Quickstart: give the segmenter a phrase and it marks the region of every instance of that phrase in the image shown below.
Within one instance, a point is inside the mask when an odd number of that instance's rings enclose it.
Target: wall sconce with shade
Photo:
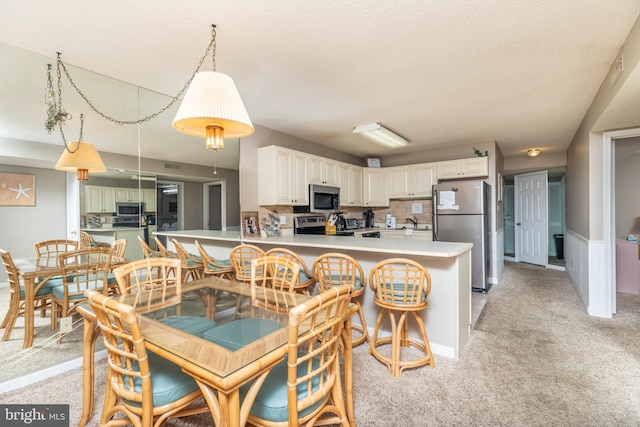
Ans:
[[[206,148],[214,150],[224,149],[224,139],[239,138],[250,135],[254,132],[254,128],[237,89],[232,79],[228,75],[215,71],[215,25],[212,25],[212,41],[213,71],[205,71],[197,73],[194,77],[174,118],[173,127],[180,132],[193,136],[204,137]]]
[[[390,149],[403,147],[411,145],[411,142],[407,139],[393,131],[383,126],[379,123],[372,123],[358,126],[353,129],[353,133],[356,134],[360,133],[372,141],[382,146]]]
[[[535,148],[527,150],[527,156],[531,157],[535,157],[539,155],[540,153],[540,149]]]
[[[65,148],[55,167],[56,170],[74,173],[76,173],[78,181],[87,181],[89,177],[89,173],[102,173],[107,171],[106,167],[94,145],[82,141],[84,118],[82,114],[80,118],[81,124],[79,141],[75,142],[65,143]]]

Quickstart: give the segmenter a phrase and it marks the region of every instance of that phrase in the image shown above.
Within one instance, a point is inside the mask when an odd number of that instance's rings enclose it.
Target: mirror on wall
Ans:
[[[9,251],[14,258],[33,257],[33,242],[50,238],[66,238],[70,231],[63,218],[73,218],[79,227],[87,227],[96,207],[87,210],[87,189],[102,187],[113,189],[113,201],[124,200],[144,203],[146,226],[131,227],[133,233],[147,233],[152,243],[154,227],[150,205],[157,202],[157,184],[161,180],[181,183],[183,190],[182,206],[176,205],[174,209],[185,214],[184,229],[204,229],[204,187],[211,183],[225,182],[228,225],[237,227],[240,221],[239,190],[239,145],[237,140],[227,142],[225,150],[214,153],[204,148],[204,141],[175,132],[171,124],[179,103],[158,117],[138,125],[117,125],[99,116],[87,106],[67,83],[63,86],[64,106],[74,117],[64,128],[68,141],[77,139],[79,127],[79,114],[85,114],[84,140],[93,143],[100,153],[109,171],[103,174],[90,174],[89,181],[77,185],[77,208],[70,210],[66,173],[53,170],[63,148],[60,135],[57,131],[49,135],[45,129],[46,107],[44,100],[47,64],[55,64],[55,58],[39,55],[0,43],[0,91],[0,171],[36,175],[37,205],[29,207],[0,207],[3,220],[0,226],[0,248]],[[36,330],[33,348],[23,350],[24,327],[23,319],[19,318],[9,341],[0,341],[0,358],[3,362],[0,383],[81,356],[82,352],[82,323],[80,318],[74,318],[74,331],[58,345],[53,337],[56,332],[49,329],[49,314],[42,318],[36,313]],[[99,109],[119,119],[135,120],[155,112],[169,103],[171,97],[66,64],[74,80]],[[4,269],[0,275],[0,315],[4,316],[10,298]],[[98,213],[112,221],[119,216],[113,207],[108,212]],[[139,243],[132,237],[127,246],[139,250]]]

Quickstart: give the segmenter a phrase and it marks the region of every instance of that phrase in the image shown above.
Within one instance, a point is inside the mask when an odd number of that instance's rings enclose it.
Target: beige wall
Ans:
[[[619,129],[640,127],[640,118],[638,114],[626,115],[622,119],[618,114],[608,119],[607,109],[615,107],[615,98],[625,84],[634,84],[638,82],[640,55],[640,19],[634,26],[621,50],[624,60],[624,70],[618,80],[611,87],[610,73],[606,76],[591,105],[577,131],[567,151],[567,171],[566,178],[567,214],[566,218],[567,228],[588,240],[604,240],[603,218],[604,214],[602,199],[603,193],[603,131]],[[634,94],[636,89],[630,89]]]
[[[0,172],[26,174],[35,175],[35,188],[36,206],[0,206],[0,248],[10,252],[14,258],[35,256],[33,244],[37,241],[65,238],[66,234],[66,174],[51,169],[27,168],[18,166],[0,165]],[[6,273],[3,267],[0,272],[0,283],[6,282]]]

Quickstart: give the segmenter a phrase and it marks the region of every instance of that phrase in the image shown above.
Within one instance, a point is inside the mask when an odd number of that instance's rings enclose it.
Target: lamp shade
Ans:
[[[238,138],[250,135],[254,132],[254,128],[234,83],[230,76],[222,73],[210,71],[204,71],[196,74],[187,91],[175,117],[173,123],[175,129],[186,134],[206,138],[207,134],[207,127],[218,127],[223,129],[222,138]]]
[[[76,172],[80,181],[87,181],[89,172],[97,173],[108,171],[94,145],[86,142],[69,142],[69,149],[76,152],[72,153],[66,149],[63,152],[54,169],[69,172]]]

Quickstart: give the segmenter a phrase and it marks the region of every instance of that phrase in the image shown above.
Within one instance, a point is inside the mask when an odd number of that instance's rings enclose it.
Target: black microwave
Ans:
[[[144,203],[140,202],[116,202],[116,216],[121,217],[140,217],[144,212]]]
[[[309,186],[309,211],[313,213],[336,213],[340,212],[340,188],[331,186],[311,184]]]

